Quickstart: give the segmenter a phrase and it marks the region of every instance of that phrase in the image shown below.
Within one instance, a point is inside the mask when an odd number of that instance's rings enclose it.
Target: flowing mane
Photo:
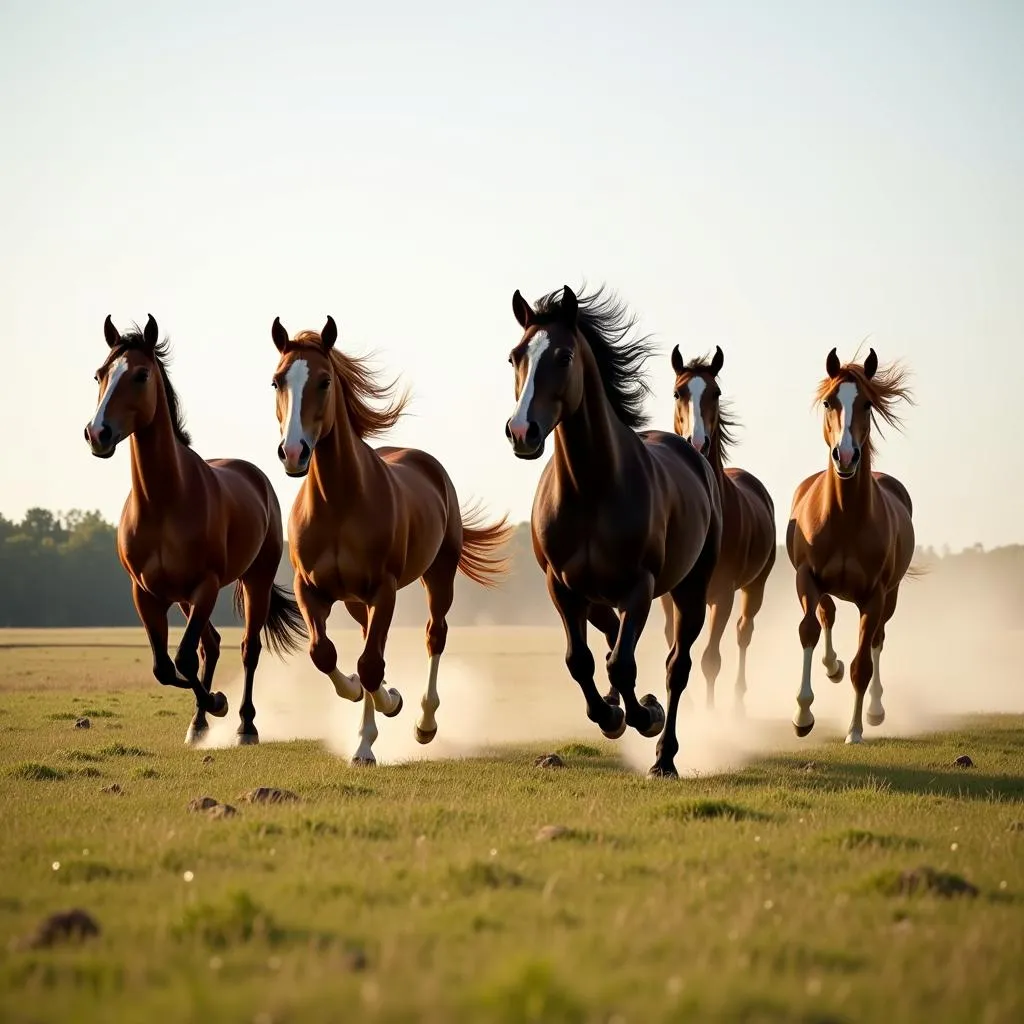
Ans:
[[[819,403],[834,394],[845,380],[856,384],[859,392],[871,403],[871,422],[882,434],[881,422],[899,431],[903,430],[903,422],[894,407],[901,401],[914,404],[913,396],[908,383],[909,371],[896,361],[885,366],[880,366],[872,378],[867,377],[862,365],[854,363],[843,364],[837,377],[825,377],[819,384],[815,393],[815,403]],[[872,438],[868,435],[865,454],[873,453]]]
[[[359,359],[346,355],[335,347],[329,351],[330,361],[342,384],[345,407],[353,429],[360,439],[375,437],[385,433],[394,427],[404,412],[410,399],[408,389],[395,396],[398,380],[381,383],[368,364],[370,356]],[[301,331],[290,343],[297,347],[308,346],[322,350],[321,333],[314,331]],[[383,409],[373,408],[370,401],[387,403]]]
[[[737,441],[735,430],[740,426],[740,422],[733,412],[731,400],[720,396],[718,401],[719,411],[717,427],[711,439],[711,444],[720,461],[724,464],[729,451]],[[700,372],[711,373],[711,356],[706,354],[690,360],[685,366],[686,371],[696,373]]]
[[[644,400],[652,393],[641,373],[647,361],[655,353],[649,335],[629,338],[638,320],[614,294],[604,295],[604,285],[594,292],[578,296],[577,328],[589,345],[598,367],[606,395],[617,417],[627,426],[635,430],[645,426],[649,418],[643,411]],[[543,324],[558,319],[562,295],[560,289],[542,297],[536,304],[536,322]]]
[[[151,356],[156,365],[161,378],[174,435],[178,442],[187,447],[191,447],[191,437],[185,425],[184,418],[179,399],[169,377],[167,365],[170,361],[170,349],[169,338],[162,339],[151,349],[144,339],[143,333],[137,324],[133,324],[132,330],[121,335],[121,341],[111,352],[108,357],[109,361],[130,350],[140,351]]]

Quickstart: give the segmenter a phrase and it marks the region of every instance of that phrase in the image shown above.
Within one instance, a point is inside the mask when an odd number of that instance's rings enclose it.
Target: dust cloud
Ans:
[[[373,747],[379,764],[480,755],[501,745],[603,739],[586,717],[583,699],[564,666],[564,637],[558,625],[531,627],[452,627],[440,668],[438,734],[428,747],[417,744],[412,733],[428,672],[422,629],[393,628],[387,645],[388,684],[401,690],[405,708],[395,720],[377,716],[379,738]],[[815,730],[805,741],[795,738],[791,725],[802,659],[796,629],[800,614],[794,591],[789,601],[769,601],[759,614],[748,659],[748,690],[742,719],[733,715],[733,689],[736,671],[735,610],[722,643],[723,664],[716,691],[716,712],[705,709],[705,684],[698,664],[707,640],[707,626],[694,647],[694,671],[680,712],[678,769],[682,775],[711,775],[736,769],[767,752],[799,749],[846,734],[854,703],[848,668],[856,646],[857,614],[855,607],[839,602],[834,642],[847,671],[841,684],[829,683],[820,664],[821,643],[814,662]],[[1024,689],[1019,657],[1024,630],[991,626],[998,616],[975,598],[970,607],[955,607],[929,599],[927,577],[904,583],[900,605],[888,629],[881,665],[886,721],[878,728],[865,725],[865,738],[907,736],[950,725],[970,713],[1024,711]],[[256,682],[257,725],[263,742],[304,738],[319,739],[339,757],[349,758],[357,746],[362,707],[339,698],[302,652],[284,663],[264,654]],[[639,693],[653,692],[664,702],[664,640],[661,608],[655,604],[638,651]],[[218,686],[228,697],[232,708],[225,719],[211,721],[209,747],[233,744],[241,691],[241,675],[229,679],[230,654],[225,650]],[[654,760],[656,742],[629,730],[618,744],[624,767],[644,772]],[[330,623],[344,671],[353,671],[362,644],[358,633],[342,627],[338,616]],[[590,631],[602,691],[604,654],[599,637]]]

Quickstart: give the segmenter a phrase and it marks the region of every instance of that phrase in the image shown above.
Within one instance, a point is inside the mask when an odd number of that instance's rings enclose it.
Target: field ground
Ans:
[[[233,701],[209,751],[183,747],[190,696],[155,685],[141,631],[0,632],[0,792],[4,829],[0,862],[0,1020],[21,1021],[378,1021],[647,1024],[665,1021],[824,1022],[1024,1021],[1024,715],[1006,714],[959,719],[942,732],[900,736],[899,681],[889,674],[890,720],[859,749],[841,743],[850,689],[819,682],[820,730],[797,744],[787,724],[796,680],[784,672],[770,717],[752,689],[748,722],[731,726],[693,706],[687,711],[680,781],[650,780],[632,769],[651,762],[653,742],[606,743],[586,721],[576,689],[564,674],[557,631],[453,630],[442,678],[437,746],[418,748],[409,739],[422,681],[420,634],[396,636],[388,674],[407,699],[401,717],[379,723],[381,760],[422,759],[359,770],[346,763],[358,718],[300,657],[284,668],[268,661],[257,688],[259,748],[225,747],[237,722],[237,636],[228,638],[219,683]],[[95,916],[102,935],[81,945],[27,950],[14,945],[48,914],[76,906]],[[299,802],[251,805],[238,798],[258,785],[293,790]],[[189,800],[206,795],[237,806],[237,816],[218,818],[188,810]],[[565,768],[535,768],[534,756],[555,749]],[[919,871],[917,892],[901,893],[901,872]],[[544,825],[568,830],[554,839],[537,838]],[[960,879],[976,887],[975,895],[950,893]],[[973,769],[952,766],[961,753],[974,759]]]

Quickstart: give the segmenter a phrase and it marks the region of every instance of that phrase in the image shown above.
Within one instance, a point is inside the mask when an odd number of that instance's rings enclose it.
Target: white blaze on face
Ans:
[[[97,433],[103,428],[107,408],[119,381],[128,368],[127,357],[121,356],[109,367],[105,380],[105,386],[94,416],[89,426],[90,432]]]
[[[521,438],[525,437],[529,424],[529,412],[535,389],[535,377],[540,360],[550,344],[550,337],[546,330],[538,330],[528,343],[526,377],[516,406],[508,426],[513,436]]]
[[[854,442],[852,436],[852,424],[854,403],[857,396],[857,384],[848,381],[840,384],[837,394],[840,405],[840,415],[841,437],[838,447],[839,465],[845,469],[852,463],[854,451]]]
[[[287,370],[284,383],[285,401],[285,418],[282,442],[285,449],[300,445],[303,439],[303,433],[301,415],[303,393],[309,377],[309,369],[307,361],[303,359],[295,359]]]
[[[688,399],[691,427],[691,444],[699,451],[703,451],[707,436],[701,410],[702,397],[706,387],[706,383],[701,377],[695,376],[688,383],[689,399]]]

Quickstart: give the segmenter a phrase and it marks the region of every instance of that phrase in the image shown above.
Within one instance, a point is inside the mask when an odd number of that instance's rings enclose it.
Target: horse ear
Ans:
[[[514,315],[516,320],[524,331],[530,327],[534,318],[533,311],[530,305],[522,296],[520,290],[516,289],[512,299],[512,306]]]
[[[323,350],[328,353],[334,346],[338,337],[338,328],[332,316],[328,315],[325,326],[321,332],[321,339]]]
[[[279,317],[275,317],[272,326],[272,338],[276,348],[283,354],[289,342],[289,337],[287,332],[281,323]]]
[[[678,345],[673,347],[671,354],[671,364],[674,371],[677,375],[681,375],[685,369],[685,365],[684,360],[680,352]]]
[[[826,360],[826,370],[829,377],[834,379],[839,375],[841,367],[835,347],[829,353]]]
[[[148,314],[147,322],[143,332],[143,340],[147,347],[151,350],[155,349],[159,340],[159,331],[157,323],[151,314]]]
[[[874,376],[878,368],[878,359],[873,347],[870,351],[864,363],[864,371],[867,378],[870,379]]]
[[[561,317],[564,323],[575,330],[578,312],[578,299],[574,292],[568,285],[564,285],[560,305]]]
[[[713,376],[717,377],[724,365],[724,354],[719,346],[716,346],[716,350],[710,366],[710,371]]]
[[[104,336],[109,348],[113,349],[121,343],[121,338],[120,334],[112,323],[111,317],[109,313],[104,322]]]

